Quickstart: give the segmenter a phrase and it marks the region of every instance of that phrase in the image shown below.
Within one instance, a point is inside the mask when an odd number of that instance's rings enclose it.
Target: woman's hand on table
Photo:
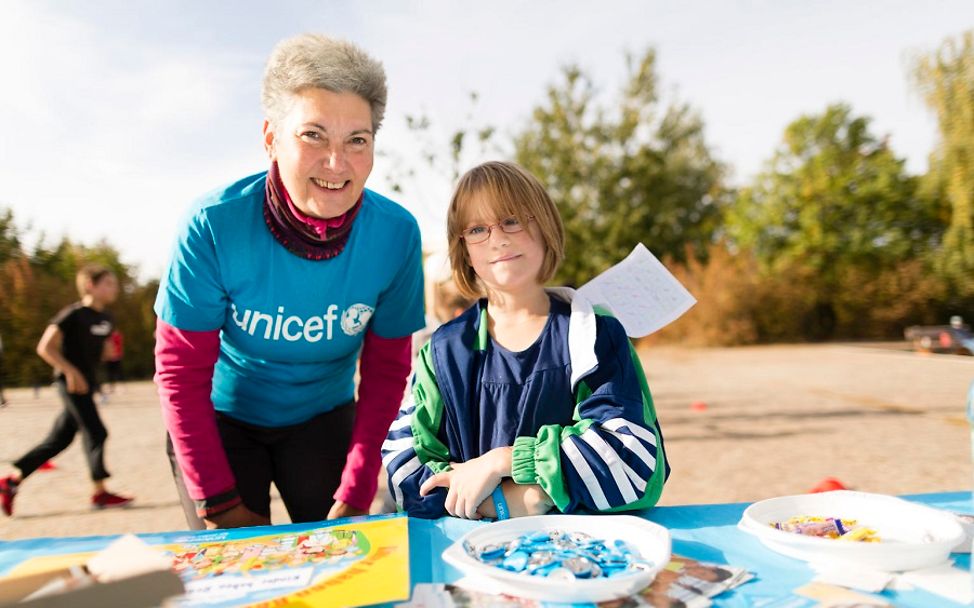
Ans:
[[[346,517],[368,515],[369,511],[354,507],[340,500],[336,500],[328,513],[327,518],[329,520]]]
[[[270,525],[270,518],[257,514],[250,510],[242,503],[226,511],[215,515],[208,518],[204,519],[207,529],[212,529],[237,528],[266,525]]]

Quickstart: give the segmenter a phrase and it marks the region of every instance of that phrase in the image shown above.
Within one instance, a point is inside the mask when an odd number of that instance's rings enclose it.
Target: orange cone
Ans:
[[[840,490],[845,490],[850,489],[842,482],[834,477],[826,477],[819,481],[813,488],[808,491],[808,493],[819,493]]]
[[[691,411],[698,412],[703,412],[707,410],[707,404],[702,401],[695,401],[690,403],[690,407]]]

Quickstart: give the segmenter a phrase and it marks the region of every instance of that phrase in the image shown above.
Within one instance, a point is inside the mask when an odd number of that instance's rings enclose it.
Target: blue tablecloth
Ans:
[[[673,539],[673,553],[699,560],[727,564],[745,569],[756,575],[756,579],[714,599],[714,605],[736,607],[753,606],[761,600],[785,596],[811,580],[813,573],[805,563],[770,551],[752,536],[738,530],[736,526],[747,504],[725,504],[660,507],[636,514],[669,528]],[[481,523],[451,518],[436,520],[409,519],[410,566],[411,584],[454,582],[463,575],[445,563],[440,558],[443,551],[458,538]],[[116,537],[98,537],[46,539],[0,542],[0,574],[6,570],[4,566],[31,556],[100,550]],[[971,492],[906,495],[904,498],[932,506],[965,513],[974,512]],[[925,608],[961,606],[940,597],[919,591],[883,593],[895,606]],[[140,535],[152,544],[172,541],[172,533]],[[956,565],[964,569],[970,568],[970,554],[953,554]],[[274,532],[302,526],[274,527]]]
[[[673,540],[673,553],[698,560],[727,564],[746,569],[756,575],[756,579],[714,599],[715,606],[742,607],[753,606],[761,600],[784,596],[810,581],[815,574],[804,562],[783,556],[768,549],[752,536],[739,530],[737,524],[748,503],[659,507],[637,514],[670,529]],[[479,523],[448,518],[432,521],[410,519],[410,543],[412,584],[427,582],[453,582],[463,575],[443,562],[439,557],[450,544]],[[936,507],[964,513],[974,512],[971,492],[908,495],[903,498]],[[896,606],[924,608],[962,606],[938,596],[917,590],[908,592],[883,592],[883,596]],[[965,569],[970,567],[970,554],[953,554],[956,566]]]

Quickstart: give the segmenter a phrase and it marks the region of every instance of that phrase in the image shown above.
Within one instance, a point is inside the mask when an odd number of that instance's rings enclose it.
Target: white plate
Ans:
[[[620,515],[545,515],[505,520],[480,527],[467,533],[443,553],[444,560],[475,580],[479,588],[488,582],[496,592],[533,599],[563,602],[598,602],[629,596],[647,587],[670,559],[672,542],[667,528],[634,516]],[[466,542],[476,547],[501,542],[508,542],[525,534],[540,531],[554,531],[581,532],[610,543],[618,539],[626,541],[646,561],[652,563],[652,569],[639,570],[609,578],[566,581],[515,573],[483,563],[468,554],[464,548]]]
[[[934,566],[946,561],[952,548],[963,538],[963,530],[951,514],[890,496],[850,491],[835,491],[822,493],[774,498],[754,503],[746,509],[739,524],[740,529],[756,536],[771,549],[788,556],[808,561],[832,563],[841,562],[884,571],[902,571]],[[805,536],[772,528],[770,524],[802,515],[854,519],[861,525],[875,530],[881,541],[869,543]]]

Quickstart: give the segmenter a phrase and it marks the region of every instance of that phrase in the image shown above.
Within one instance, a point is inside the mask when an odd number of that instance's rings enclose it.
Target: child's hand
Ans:
[[[490,477],[481,477],[477,480],[469,468],[465,474],[458,474],[457,469],[437,474],[429,478],[420,488],[420,496],[425,496],[435,488],[440,487],[448,488],[444,506],[448,514],[457,517],[471,519],[480,519],[481,515],[477,512],[477,508],[480,504],[493,490],[498,485],[495,480],[492,485]]]
[[[73,394],[85,394],[89,392],[89,386],[83,374],[75,368],[71,368],[64,371],[67,392]]]
[[[500,477],[491,469],[491,463],[483,456],[464,463],[452,463],[453,469],[430,477],[420,488],[420,496],[425,496],[436,487],[446,487],[448,491],[444,506],[447,512],[453,516],[470,519],[481,519],[476,508],[490,495],[500,482]]]
[[[425,496],[435,487],[447,487],[448,492],[444,507],[450,515],[470,519],[480,519],[477,509],[499,484],[504,476],[510,473],[510,448],[499,448],[464,463],[451,463],[452,470],[432,476],[420,487],[420,495]]]

